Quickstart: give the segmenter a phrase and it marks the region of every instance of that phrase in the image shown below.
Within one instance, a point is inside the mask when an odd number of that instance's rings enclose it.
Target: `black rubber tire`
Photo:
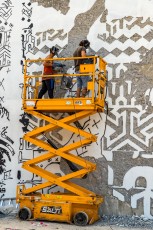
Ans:
[[[73,220],[75,225],[82,226],[84,226],[88,224],[88,216],[85,212],[81,211],[79,212],[78,212],[74,215]]]
[[[30,219],[32,214],[31,215],[31,210],[29,208],[25,207],[23,208],[21,208],[18,213],[18,216],[20,220],[26,220]]]

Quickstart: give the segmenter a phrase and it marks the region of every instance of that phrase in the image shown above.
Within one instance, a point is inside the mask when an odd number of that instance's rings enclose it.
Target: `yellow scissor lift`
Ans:
[[[48,124],[42,127],[38,127],[24,135],[23,139],[47,151],[40,156],[23,163],[22,167],[32,173],[38,175],[46,181],[42,183],[26,189],[25,184],[17,186],[17,193],[16,200],[19,205],[19,210],[18,215],[21,220],[37,219],[73,223],[77,225],[82,225],[91,224],[98,220],[99,218],[98,212],[99,206],[103,201],[103,197],[97,195],[93,192],[86,189],[72,182],[71,179],[84,177],[89,173],[96,169],[96,165],[79,156],[75,156],[71,151],[96,141],[97,137],[94,135],[74,126],[73,123],[79,120],[95,113],[104,111],[105,99],[106,73],[106,67],[107,63],[99,56],[89,56],[90,63],[80,65],[80,74],[72,74],[64,73],[64,77],[73,77],[78,75],[83,77],[87,75],[91,75],[91,81],[87,83],[91,96],[83,98],[70,97],[66,98],[42,99],[37,99],[38,93],[38,79],[43,76],[29,75],[27,73],[28,65],[32,63],[41,62],[45,60],[26,60],[24,67],[24,79],[23,102],[23,108],[26,113],[44,120]],[[58,128],[62,128],[84,137],[83,139],[60,148],[56,148],[49,142],[39,139],[40,136]],[[38,166],[39,163],[53,158],[59,156],[69,162],[79,165],[79,169],[72,172],[66,175],[62,176],[57,175]],[[63,188],[65,192],[63,193],[58,192],[49,194],[40,194],[40,190],[55,185]],[[58,120],[54,119],[48,115],[55,112],[65,112],[68,116]],[[69,58],[62,58],[52,59],[55,61],[65,62],[74,61],[74,56]],[[51,76],[59,79],[63,77],[63,73],[59,72]],[[29,87],[33,87],[34,91],[33,95],[29,97],[27,92]],[[31,86],[28,81],[31,79],[35,80],[35,85]]]

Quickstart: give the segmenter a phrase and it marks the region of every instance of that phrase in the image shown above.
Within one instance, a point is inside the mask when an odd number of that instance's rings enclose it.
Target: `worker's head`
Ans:
[[[82,40],[79,44],[79,46],[83,46],[87,49],[90,45],[90,42],[87,40]]]
[[[54,54],[53,55],[54,57],[55,55],[58,56],[58,51],[60,50],[56,47],[54,45],[51,49],[50,47],[50,53]]]

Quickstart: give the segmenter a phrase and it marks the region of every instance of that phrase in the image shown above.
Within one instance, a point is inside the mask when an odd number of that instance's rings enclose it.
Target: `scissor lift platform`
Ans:
[[[89,133],[78,127],[75,127],[73,123],[79,120],[97,112],[103,112],[105,104],[106,69],[106,62],[101,57],[96,56],[87,58],[93,59],[92,64],[82,64],[80,67],[80,74],[82,77],[90,73],[91,80],[88,84],[88,88],[91,92],[91,96],[83,98],[70,97],[66,98],[42,99],[37,99],[38,91],[38,81],[33,81],[34,86],[29,84],[29,79],[36,79],[38,76],[27,75],[27,63],[40,61],[41,60],[25,60],[24,73],[23,109],[27,113],[45,121],[45,126],[36,128],[25,134],[23,138],[27,141],[45,150],[45,153],[33,159],[27,161],[23,163],[22,167],[30,172],[43,178],[45,182],[26,189],[25,185],[18,185],[16,199],[20,206],[19,213],[19,218],[23,220],[35,219],[39,219],[72,223],[73,222],[77,225],[84,225],[93,223],[99,219],[99,213],[98,215],[99,206],[103,201],[103,197],[97,195],[93,192],[74,183],[70,179],[79,178],[85,178],[88,174],[96,169],[96,165],[93,163],[71,153],[71,151],[96,141],[97,139],[96,135]],[[47,133],[57,129],[58,128],[62,128],[80,136],[80,140],[69,144],[60,148],[56,148],[50,140],[41,140],[39,137]],[[39,163],[53,158],[58,156],[62,157],[69,165],[73,163],[72,172],[66,175],[59,176],[38,166]],[[62,187],[65,191],[64,193],[41,194],[40,191],[45,188],[53,186],[54,185]],[[57,112],[66,112],[67,116],[58,120],[50,116],[50,113],[54,113]],[[29,87],[33,88],[34,90],[30,97],[27,92]],[[50,77],[62,77],[64,74],[58,73],[60,74],[53,75]],[[71,60],[75,58],[65,58],[63,62]],[[65,76],[69,76],[73,77],[74,74],[68,74],[64,73]],[[59,57],[58,61],[63,61],[63,59]],[[73,165],[79,165],[79,169],[75,166]],[[97,60],[98,62],[98,72],[97,69]]]
[[[69,112],[80,111],[84,110],[85,111],[103,111],[104,105],[103,103],[99,104],[98,101],[95,100],[93,104],[92,99],[93,98],[63,98],[61,99],[55,99],[47,100],[49,99],[33,100],[26,100],[24,104],[24,109],[26,112],[35,110],[36,111],[46,112],[50,113],[57,112]]]

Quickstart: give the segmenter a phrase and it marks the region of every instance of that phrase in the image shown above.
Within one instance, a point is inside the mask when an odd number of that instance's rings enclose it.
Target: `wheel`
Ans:
[[[18,213],[19,219],[22,220],[27,220],[31,218],[32,214],[30,209],[26,207],[22,208],[21,208]]]
[[[88,221],[88,216],[85,212],[81,211],[81,212],[76,213],[73,218],[74,224],[79,226],[83,226],[87,225]]]

